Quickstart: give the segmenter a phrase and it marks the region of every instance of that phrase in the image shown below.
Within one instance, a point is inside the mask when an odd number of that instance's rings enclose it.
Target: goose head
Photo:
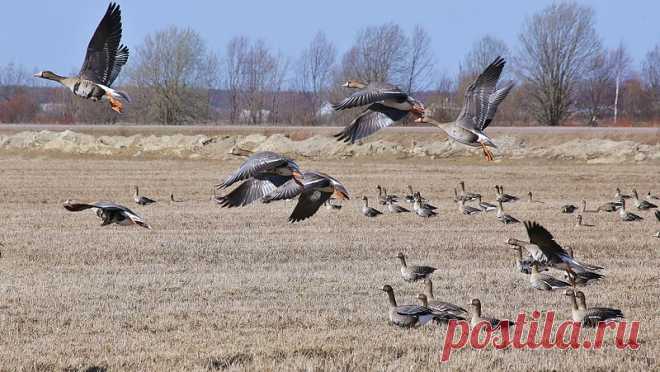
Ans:
[[[475,298],[471,302],[471,306],[473,314],[474,315],[478,317],[482,316],[481,315],[481,304],[480,300]]]
[[[42,71],[35,74],[32,76],[39,78],[56,81],[60,81],[64,79],[64,77],[58,75],[52,72],[53,71],[45,70],[47,71]]]
[[[360,80],[354,79],[348,79],[343,85],[342,83],[342,87],[350,88],[355,89],[362,89],[366,88],[368,84],[365,82]]]

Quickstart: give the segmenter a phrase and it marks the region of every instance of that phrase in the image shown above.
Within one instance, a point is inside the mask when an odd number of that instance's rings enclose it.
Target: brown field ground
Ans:
[[[621,223],[615,214],[584,213],[585,222],[596,226],[576,228],[573,215],[559,214],[560,205],[587,200],[589,209],[612,198],[615,187],[660,193],[658,163],[591,165],[574,162],[500,162],[433,160],[429,159],[300,161],[303,168],[322,170],[344,181],[353,197],[339,212],[323,209],[312,219],[292,226],[285,221],[294,204],[285,202],[226,210],[209,201],[212,186],[241,162],[63,159],[0,157],[0,327],[0,370],[85,370],[93,366],[113,370],[429,370],[445,368],[455,370],[657,370],[660,351],[660,274],[659,239],[652,237],[660,226],[650,212],[637,212],[646,218],[640,223]],[[611,332],[602,350],[457,350],[447,365],[437,362],[447,327],[433,325],[408,331],[387,325],[387,297],[379,288],[391,283],[400,303],[411,303],[423,285],[402,282],[395,254],[401,250],[410,256],[410,262],[434,265],[435,296],[466,307],[472,298],[481,298],[485,315],[512,318],[520,311],[555,310],[559,319],[570,319],[570,304],[562,292],[549,293],[532,290],[526,277],[515,271],[513,253],[504,243],[507,237],[527,238],[522,225],[502,226],[493,215],[462,216],[449,197],[459,179],[492,202],[494,183],[505,184],[507,192],[521,196],[531,189],[544,204],[521,202],[506,205],[514,217],[539,221],[552,232],[560,243],[573,246],[579,259],[606,267],[606,280],[584,289],[589,305],[621,308],[628,319],[641,321],[640,350],[615,350]],[[441,209],[438,218],[424,219],[411,215],[387,215],[371,220],[358,213],[362,194],[373,196],[377,183],[400,195],[410,183]],[[68,213],[61,205],[66,198],[90,201],[111,200],[127,204],[154,226],[151,231],[135,227],[101,227],[93,212]],[[132,203],[132,186],[139,183],[142,193],[162,201],[143,208]],[[183,203],[168,203],[170,191]]]

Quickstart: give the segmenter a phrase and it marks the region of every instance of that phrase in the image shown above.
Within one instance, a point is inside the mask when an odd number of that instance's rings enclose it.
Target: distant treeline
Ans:
[[[605,48],[594,28],[594,13],[591,8],[571,3],[552,4],[525,20],[514,50],[496,38],[485,36],[468,48],[456,77],[437,71],[436,58],[431,50],[432,36],[420,25],[408,35],[399,25],[392,23],[365,27],[356,34],[353,46],[341,55],[323,32],[318,32],[298,57],[284,56],[259,39],[255,41],[241,36],[233,38],[219,56],[208,49],[202,37],[195,30],[170,27],[147,36],[141,45],[131,46],[131,56],[117,84],[133,98],[123,115],[118,115],[103,105],[79,99],[63,89],[34,79],[26,69],[12,64],[0,67],[0,123],[106,123],[123,122],[177,125],[193,123],[311,125],[345,124],[352,120],[353,113],[334,113],[329,103],[338,101],[348,93],[340,84],[348,79],[391,82],[410,92],[426,106],[438,120],[452,119],[461,109],[465,87],[499,54],[507,60],[503,79],[516,81],[516,87],[501,106],[494,125],[642,125],[660,122],[660,42],[651,48],[641,63],[634,64],[623,44],[612,50]]]

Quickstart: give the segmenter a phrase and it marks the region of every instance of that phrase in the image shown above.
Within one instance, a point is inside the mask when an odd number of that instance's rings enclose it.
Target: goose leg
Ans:
[[[123,113],[123,103],[119,100],[113,97],[108,93],[107,96],[109,101],[111,105],[111,109],[116,112],[119,113]]]
[[[492,153],[482,141],[480,144],[483,151],[485,157],[487,161],[493,161],[494,159],[494,157]]]

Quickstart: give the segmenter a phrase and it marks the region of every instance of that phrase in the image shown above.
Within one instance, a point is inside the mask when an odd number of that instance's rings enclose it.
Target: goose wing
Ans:
[[[338,140],[348,143],[352,143],[370,135],[383,128],[390,126],[395,122],[404,119],[408,114],[408,112],[389,107],[379,103],[374,103],[365,110],[348,126],[341,132],[335,135]]]
[[[262,198],[275,190],[291,178],[290,177],[270,175],[258,175],[254,178],[249,178],[236,188],[226,195],[216,197],[215,200],[221,207],[228,207],[228,208],[245,206],[257,200]]]
[[[384,83],[371,83],[365,89],[355,92],[340,102],[331,106],[337,111],[368,105],[387,100],[391,100],[399,102],[403,102],[408,98],[408,94],[401,91],[398,87]]]
[[[239,168],[236,172],[229,176],[223,183],[216,186],[217,189],[223,189],[239,181],[262,174],[288,163],[292,164],[294,168],[298,168],[297,164],[290,159],[274,152],[266,151],[256,153],[248,158]]]
[[[496,113],[499,105],[506,97],[513,86],[513,82],[500,89],[497,89],[497,83],[506,62],[503,58],[497,57],[466,89],[464,96],[464,102],[462,110],[457,118],[457,122],[466,129],[482,131],[489,125]]]
[[[119,73],[122,66],[128,61],[128,48],[120,45],[122,33],[121,11],[119,5],[115,3],[110,3],[103,18],[100,22],[88,45],[86,55],[80,73],[80,77],[103,85],[110,86]]]
[[[312,189],[304,192],[299,197],[298,202],[288,220],[292,223],[304,220],[314,215],[323,204],[330,198],[331,194],[317,189]]]

